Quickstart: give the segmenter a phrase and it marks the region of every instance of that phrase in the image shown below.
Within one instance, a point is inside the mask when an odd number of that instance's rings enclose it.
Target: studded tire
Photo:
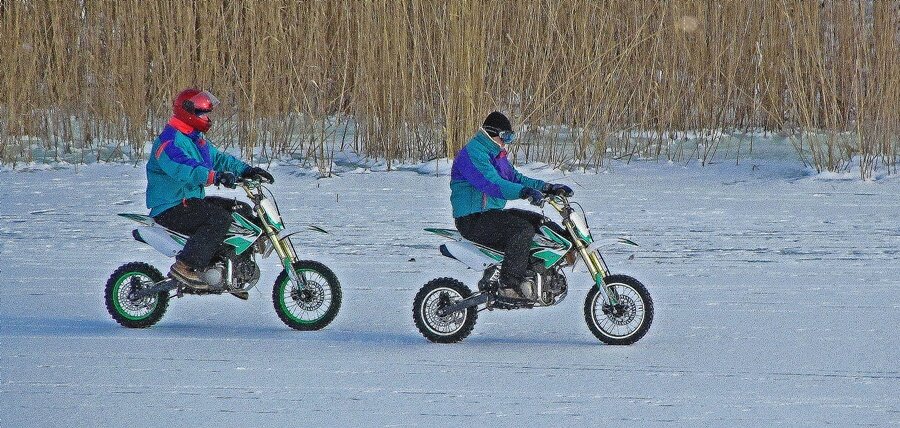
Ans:
[[[647,333],[653,320],[654,312],[653,302],[648,291],[644,285],[636,279],[625,275],[611,275],[603,279],[608,287],[618,294],[621,309],[615,312],[605,312],[601,294],[595,285],[586,295],[584,310],[585,320],[592,333],[602,342],[612,345],[629,345],[635,343]]]
[[[458,280],[444,277],[431,280],[420,289],[415,298],[413,308],[413,317],[416,327],[429,341],[437,343],[455,343],[461,341],[471,333],[477,321],[477,311],[474,306],[442,317],[437,315],[436,311],[440,306],[470,297],[472,293],[470,289]]]
[[[163,275],[155,268],[147,263],[137,262],[131,262],[121,266],[115,270],[108,280],[105,287],[105,304],[108,311],[114,320],[122,326],[130,328],[147,328],[158,322],[167,310],[169,298],[168,292],[161,292],[156,295],[137,300],[130,298],[131,292],[140,289],[147,288],[164,279]]]
[[[316,261],[302,260],[294,263],[293,268],[308,284],[306,289],[300,289],[292,282],[286,270],[282,271],[276,279],[273,289],[273,302],[276,313],[285,324],[294,329],[304,331],[320,330],[330,324],[338,314],[341,305],[342,295],[340,284],[335,274],[325,265]]]

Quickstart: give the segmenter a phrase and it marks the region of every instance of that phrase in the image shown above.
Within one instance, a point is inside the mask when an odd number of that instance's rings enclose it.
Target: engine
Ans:
[[[554,305],[561,302],[565,297],[567,293],[567,282],[566,278],[562,272],[556,269],[551,269],[536,273],[535,290],[533,290],[533,295],[537,296],[537,300],[544,305]]]
[[[530,270],[534,275],[534,286],[530,293],[527,293],[525,297],[531,300],[536,301],[539,305],[546,306],[554,305],[561,302],[565,297],[567,293],[567,280],[563,273],[558,269],[547,269],[539,265],[532,265]],[[500,266],[495,266],[485,271],[482,278],[478,283],[479,290],[483,292],[497,290],[500,274]]]
[[[249,252],[242,255],[235,255],[232,250],[230,256],[227,255],[219,258],[200,275],[201,279],[215,289],[224,289],[228,270],[227,261],[231,260],[231,265],[232,289],[248,289],[255,286],[260,276],[260,269],[253,259]]]

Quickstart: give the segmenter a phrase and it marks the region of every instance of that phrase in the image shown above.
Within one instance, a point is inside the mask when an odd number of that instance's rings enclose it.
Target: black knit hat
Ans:
[[[489,136],[494,137],[498,136],[500,131],[512,131],[511,121],[503,114],[497,111],[493,111],[487,116],[482,126]]]

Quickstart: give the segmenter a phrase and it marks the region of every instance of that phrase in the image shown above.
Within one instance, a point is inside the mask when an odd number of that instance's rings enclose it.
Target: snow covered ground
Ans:
[[[145,330],[128,330],[113,322],[103,306],[103,284],[117,265],[134,260],[149,260],[165,273],[169,261],[130,237],[131,224],[114,213],[143,211],[144,167],[112,164],[0,173],[0,425],[7,427],[54,426],[559,426],[748,425],[887,425],[900,423],[900,185],[896,177],[868,182],[805,175],[790,163],[693,166],[658,164],[616,165],[612,173],[568,175],[540,168],[527,170],[530,175],[572,184],[596,231],[606,236],[627,235],[642,245],[636,250],[620,247],[606,254],[613,271],[632,274],[650,287],[657,315],[647,336],[631,347],[604,346],[591,335],[581,314],[589,280],[583,271],[569,274],[572,290],[561,306],[517,312],[482,312],[473,334],[459,345],[429,344],[412,325],[411,304],[417,289],[432,277],[453,276],[473,286],[477,275],[437,253],[441,238],[421,231],[426,227],[452,227],[446,176],[358,171],[323,180],[289,165],[274,168],[278,201],[288,222],[320,225],[333,233],[295,241],[304,257],[321,261],[336,271],[345,292],[342,311],[327,330],[303,333],[286,328],[273,312],[270,292],[277,270],[271,259],[263,260],[261,283],[246,303],[229,296],[174,299],[160,324]]]

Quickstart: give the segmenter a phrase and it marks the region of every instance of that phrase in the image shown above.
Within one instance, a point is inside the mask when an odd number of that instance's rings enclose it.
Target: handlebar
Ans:
[[[268,180],[247,177],[245,178],[238,178],[235,182],[235,188],[240,188],[244,190],[248,197],[253,198],[260,194],[264,184],[269,184]]]
[[[543,199],[544,201],[557,200],[567,200],[567,197],[564,195],[560,195],[549,193],[545,193]]]
[[[265,184],[271,184],[271,182],[263,177],[258,176],[254,178],[248,177],[238,177],[235,182],[235,184],[251,188],[255,188]]]
[[[544,194],[544,198],[540,201],[540,205],[543,209],[544,204],[548,204],[561,213],[565,210],[571,209],[570,204],[568,197],[564,195],[548,194]]]

